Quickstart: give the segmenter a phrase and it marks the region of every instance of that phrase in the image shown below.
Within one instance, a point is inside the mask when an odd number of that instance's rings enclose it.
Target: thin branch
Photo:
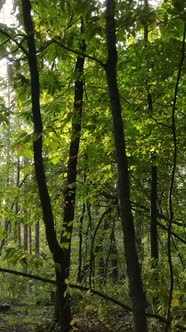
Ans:
[[[139,204],[133,201],[131,201],[132,205],[145,211],[148,213],[149,213],[149,208],[148,208],[145,206],[141,204]],[[166,221],[169,221],[169,218],[159,211],[157,211],[158,215],[158,218],[162,219]],[[173,224],[177,225],[176,226],[182,227],[186,226],[181,222],[179,222],[175,220],[173,220]],[[134,208],[134,207],[132,208],[136,210],[134,211],[138,210]]]
[[[151,115],[150,116],[150,117],[153,121],[159,125],[161,125],[163,127],[170,129],[172,129],[172,125],[168,125],[159,121],[156,119]]]
[[[39,49],[39,53],[40,52],[44,50],[50,45],[54,43],[55,44],[70,52],[71,52],[79,56],[81,56],[89,59],[94,61],[98,63],[105,69],[106,65],[107,64],[105,64],[99,59],[93,56],[87,54],[78,50],[76,50],[64,45],[62,41],[58,38],[59,39],[54,39],[47,42]]]
[[[5,31],[4,31],[0,29],[0,33],[7,37],[8,38],[7,42],[9,40],[10,42],[10,40],[16,44],[18,48],[16,49],[21,49],[26,56],[28,56],[28,52],[26,50],[22,45],[22,43],[26,40],[26,36],[25,35],[24,37],[20,43],[16,41],[18,40],[14,39],[19,36],[24,36],[22,35],[21,34],[15,35],[15,38],[11,37],[10,34]]]
[[[181,242],[186,245],[186,240],[185,240],[175,233],[176,232],[171,231],[171,235],[172,235],[176,238]],[[163,225],[159,222],[157,224],[163,229],[167,231],[167,227]]]
[[[180,236],[175,233],[176,232],[171,231],[171,234],[181,242],[186,245],[186,240],[182,239]],[[145,206],[138,204],[134,202],[132,202],[133,206],[134,204],[135,206],[140,208],[148,213],[149,213],[149,208],[148,208]],[[158,217],[163,220],[168,221],[168,217],[165,216],[159,212],[158,213]],[[158,226],[159,226],[163,229],[167,231],[167,227],[163,225],[159,222],[157,222]],[[185,225],[176,222],[174,221],[173,220],[173,224],[175,224],[179,226],[183,226],[182,227]],[[136,209],[135,210],[136,212]]]

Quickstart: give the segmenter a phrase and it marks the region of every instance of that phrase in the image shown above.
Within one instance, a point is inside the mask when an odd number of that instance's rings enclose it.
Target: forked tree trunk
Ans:
[[[40,108],[40,92],[39,77],[37,65],[36,51],[33,25],[31,15],[31,5],[30,0],[22,0],[22,4],[24,24],[27,37],[27,43],[28,49],[27,54],[31,80],[31,89],[32,113],[34,128],[34,142],[33,146],[34,152],[34,158],[35,172],[38,185],[40,199],[42,208],[46,234],[46,238],[55,263],[56,280],[57,282],[55,315],[56,321],[59,323],[60,331],[64,332],[68,332],[71,328],[70,324],[71,320],[70,304],[70,300],[65,280],[69,278],[70,260],[71,242],[72,228],[74,216],[74,210],[76,185],[77,163],[81,126],[82,107],[83,95],[83,84],[82,77],[84,62],[84,57],[78,56],[76,64],[76,74],[74,108],[74,116],[72,124],[72,134],[69,155],[67,175],[68,186],[65,192],[65,200],[63,227],[64,226],[68,234],[62,232],[61,239],[61,246],[58,242],[55,229],[52,207],[47,185],[42,156],[42,122]],[[80,47],[83,52],[85,49],[85,45],[83,41]],[[83,21],[81,27],[83,30]]]
[[[119,197],[120,215],[123,229],[124,239],[124,244],[126,261],[130,295],[135,328],[136,332],[147,332],[147,325],[145,311],[145,299],[143,290],[137,253],[135,243],[135,235],[133,217],[131,210],[129,177],[128,164],[126,153],[124,129],[121,112],[121,107],[117,81],[117,57],[116,42],[115,21],[114,17],[115,13],[115,4],[114,0],[106,0],[106,29],[107,41],[108,57],[106,65],[106,71],[109,94],[112,115],[116,154],[118,171]]]
[[[66,285],[64,282],[64,257],[63,252],[58,242],[55,229],[51,202],[48,190],[44,168],[42,153],[42,139],[43,131],[40,107],[40,92],[39,77],[37,65],[36,51],[34,35],[34,30],[31,15],[31,5],[30,0],[22,0],[23,19],[24,21],[25,31],[27,35],[27,44],[28,50],[26,53],[28,59],[31,81],[31,91],[32,113],[34,128],[34,141],[33,145],[34,155],[34,162],[36,178],[38,185],[39,195],[43,214],[43,218],[45,225],[46,238],[55,263],[55,268],[56,274],[58,302],[57,313],[56,317],[62,332],[68,332],[70,329],[70,323],[69,308],[64,306],[65,293],[66,289]]]

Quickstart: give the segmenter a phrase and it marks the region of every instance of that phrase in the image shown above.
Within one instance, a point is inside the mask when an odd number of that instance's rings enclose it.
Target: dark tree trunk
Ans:
[[[17,226],[17,237],[18,241],[17,239],[18,244],[18,248],[21,248],[21,243],[22,245],[21,240],[21,225],[18,221]]]
[[[90,244],[90,249],[89,266],[89,279],[88,284],[89,282],[89,287],[92,288],[94,284],[94,274],[95,260],[95,256],[92,250],[93,236],[93,231],[92,214],[92,208],[90,203],[88,201],[87,204],[87,208],[88,222],[87,235],[86,235],[88,238],[88,232],[89,230]]]
[[[83,262],[82,252],[83,242],[83,222],[85,214],[86,207],[85,203],[83,203],[82,212],[82,214],[80,218],[79,233],[79,242],[78,261],[78,267],[77,282],[80,284],[84,276],[83,269],[82,270]]]
[[[118,272],[118,260],[117,255],[118,257],[117,250],[115,235],[115,220],[112,227],[112,230],[110,236],[110,246],[109,251],[106,262],[105,271],[105,276],[104,280],[106,285],[107,276],[107,272],[109,263],[109,259],[111,262],[111,267],[112,271],[111,276],[113,280],[113,281],[117,282],[119,273]]]
[[[77,169],[78,155],[80,142],[81,130],[81,126],[83,106],[83,99],[84,87],[83,74],[85,57],[78,55],[75,68],[75,75],[76,79],[75,84],[74,107],[72,119],[72,129],[71,140],[69,150],[67,172],[67,183],[66,188],[64,194],[64,206],[63,227],[63,231],[61,234],[61,245],[63,252],[63,257],[61,273],[61,278],[64,283],[66,279],[69,279],[70,266],[71,246],[71,240],[72,236],[73,226],[75,207],[76,187]],[[67,291],[65,298],[63,293],[67,290],[61,290],[63,295],[63,306],[66,310],[65,314],[71,321],[70,302],[70,296]],[[87,47],[82,39],[80,46],[80,49],[83,53]],[[85,32],[84,31],[84,26],[83,19],[81,19],[81,33]]]
[[[46,238],[55,263],[56,278],[57,284],[57,312],[56,318],[62,332],[68,332],[70,329],[70,318],[68,307],[66,308],[64,304],[65,298],[66,285],[64,282],[64,277],[65,271],[63,270],[64,266],[64,258],[63,251],[58,242],[55,229],[51,202],[46,181],[42,153],[42,122],[40,108],[40,93],[39,76],[38,72],[33,25],[31,15],[31,5],[30,0],[22,0],[23,17],[25,29],[27,36],[27,43],[28,49],[27,54],[31,80],[31,91],[32,113],[34,128],[34,141],[33,145],[34,155],[34,162],[36,178],[38,185],[39,194],[45,226]]]
[[[38,256],[39,256],[40,250],[40,227],[39,222],[40,221],[36,222],[35,227],[35,255]]]
[[[32,227],[30,226],[28,227],[29,239],[29,253],[32,254]]]
[[[150,200],[151,208],[151,219],[150,230],[151,252],[151,257],[153,260],[152,266],[155,267],[157,263],[158,257],[158,243],[157,222],[157,166],[155,165],[156,161],[156,151],[152,156],[151,177],[151,196]],[[148,87],[148,81],[146,81],[147,94],[147,98],[148,108],[151,113],[153,112],[153,99]],[[144,36],[145,48],[147,47],[148,39],[148,22],[144,22]],[[148,0],[144,0],[144,5],[146,12],[148,12],[149,6]],[[147,61],[147,66],[149,67],[148,63],[148,59],[146,59]]]
[[[25,225],[24,223],[24,251],[26,251],[27,253],[28,249],[28,225]]]
[[[102,223],[106,216],[110,213],[111,209],[110,207],[104,211],[99,220],[91,237],[90,259],[90,273],[91,271],[95,261],[95,257],[99,252],[103,253],[103,246],[102,244],[104,239],[105,231],[108,227],[108,223],[109,222],[105,221],[103,228],[100,232],[99,240],[98,241],[97,246],[96,243],[97,233],[101,227]],[[102,277],[102,281],[105,282],[104,278],[105,276],[105,262],[103,257],[99,258],[99,266],[98,273],[99,277]],[[91,283],[90,286],[91,288]]]
[[[80,141],[81,129],[81,125],[83,105],[83,101],[84,83],[82,78],[85,58],[79,55],[76,62],[75,73],[76,78],[75,85],[74,110],[72,120],[72,130],[71,139],[68,158],[67,175],[67,183],[66,188],[64,194],[64,207],[63,228],[64,230],[61,235],[61,241],[62,247],[68,245],[68,248],[64,252],[66,256],[67,266],[65,267],[69,270],[70,263],[70,259],[71,239],[73,225],[75,205],[76,185],[77,170],[78,154]],[[84,41],[82,41],[80,47],[81,51],[84,52],[86,48]],[[81,20],[81,33],[85,32],[84,31],[84,27],[83,20]]]
[[[17,242],[18,248],[21,248],[21,226],[19,222],[16,222],[15,225],[15,237],[17,238]],[[17,162],[17,174],[16,185],[18,189],[20,185],[20,160],[18,157]],[[19,209],[19,198],[16,199],[15,208],[15,212],[16,216],[18,215],[20,207]]]
[[[152,165],[151,170],[151,225],[150,229],[151,249],[151,257],[154,261],[153,266],[155,266],[157,261],[158,261],[158,243],[157,224],[157,167],[156,165]]]
[[[126,153],[125,140],[123,124],[121,113],[121,109],[120,100],[117,83],[117,73],[116,71],[117,61],[116,38],[114,14],[115,16],[114,0],[106,0],[106,29],[107,39],[108,57],[106,65],[106,70],[108,87],[113,123],[113,128],[115,144],[118,172],[119,194],[118,192],[119,197],[120,215],[123,229],[125,254],[126,260],[130,295],[135,328],[136,332],[147,332],[147,325],[145,311],[145,298],[143,290],[137,253],[135,243],[135,235],[133,217],[131,210],[129,177],[128,164]]]

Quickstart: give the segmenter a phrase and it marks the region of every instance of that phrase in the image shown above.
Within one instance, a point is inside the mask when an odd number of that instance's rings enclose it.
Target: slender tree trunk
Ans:
[[[84,85],[83,76],[84,64],[85,58],[82,56],[78,56],[76,61],[75,72],[76,79],[75,84],[74,107],[72,121],[72,129],[71,140],[69,150],[67,172],[67,185],[64,194],[64,206],[63,227],[63,231],[61,235],[61,245],[63,254],[62,267],[61,272],[58,271],[58,274],[61,273],[60,277],[64,283],[66,279],[69,279],[70,265],[71,247],[71,243],[74,217],[75,209],[76,187],[77,169],[78,155],[80,142],[81,130],[81,126],[83,106],[83,101]],[[70,294],[64,289],[60,291],[62,291],[63,297],[63,306],[65,309],[64,313],[68,319],[69,323],[71,321],[70,298]],[[83,39],[80,44],[80,48],[83,53],[85,51],[86,47]],[[81,33],[85,32],[84,31],[84,23],[81,17]]]
[[[35,227],[35,255],[38,256],[39,256],[40,250],[40,229],[39,222],[40,221],[36,222]]]
[[[115,221],[114,221],[111,232],[110,237],[110,246],[106,261],[105,266],[105,270],[104,283],[106,286],[107,276],[108,269],[109,263],[109,259],[111,262],[111,267],[112,271],[111,276],[113,280],[113,281],[117,282],[119,273],[118,272],[118,266],[117,249],[115,235]],[[115,257],[112,257],[113,256]]]
[[[28,228],[29,245],[29,253],[32,254],[32,228],[30,225]]]
[[[92,208],[90,203],[88,201],[87,203],[87,209],[88,221],[87,238],[88,236],[88,231],[89,229],[90,244],[90,248],[89,265],[89,287],[91,288],[93,287],[94,279],[94,274],[95,258],[94,254],[92,250],[93,236],[93,232],[92,215]]]
[[[26,225],[24,225],[24,251],[27,252],[28,250],[28,226]]]
[[[172,231],[172,227],[174,214],[173,195],[175,183],[175,179],[177,164],[177,135],[176,118],[176,114],[177,102],[179,86],[183,69],[186,48],[185,44],[186,36],[186,23],[184,23],[183,29],[183,33],[182,46],[180,52],[180,60],[178,66],[177,80],[176,81],[173,100],[172,107],[172,126],[171,124],[173,143],[173,155],[171,175],[170,180],[170,184],[168,202],[168,208],[169,216],[167,232],[167,250],[169,270],[169,291],[166,316],[167,322],[165,329],[165,332],[171,331],[171,323],[170,325],[171,317],[171,305],[173,296],[174,284],[174,268],[172,258],[172,248],[171,243]]]
[[[115,21],[114,17],[115,13],[115,4],[114,0],[106,0],[106,31],[107,39],[108,57],[106,65],[106,71],[109,94],[112,115],[116,154],[118,171],[119,197],[120,214],[124,236],[124,244],[128,278],[130,295],[135,328],[136,332],[147,332],[147,324],[145,312],[145,298],[143,290],[137,253],[135,243],[135,235],[133,217],[131,210],[129,177],[128,164],[126,153],[124,130],[121,112],[120,100],[117,83],[117,73],[116,69],[117,63],[116,37],[115,28]]]
[[[157,224],[157,167],[156,165],[152,165],[151,168],[151,224],[150,228],[151,248],[151,258],[154,260],[153,265],[155,267],[158,260],[158,243]]]
[[[151,192],[150,203],[151,207],[150,226],[150,233],[151,253],[151,257],[153,260],[152,267],[155,267],[157,263],[158,259],[158,242],[157,221],[157,174],[156,157],[156,153],[155,150],[151,158],[152,159],[151,174]],[[147,95],[147,100],[149,112],[153,113],[153,100],[151,92],[149,90],[148,85],[148,81],[146,81]],[[144,22],[144,36],[145,48],[147,47],[148,43],[148,33],[149,35],[148,26],[148,22]],[[148,0],[144,0],[144,5],[146,12],[148,12],[149,6]],[[148,58],[147,60],[147,66],[148,64]]]
[[[17,240],[18,249],[19,248],[21,248],[21,226],[19,222],[16,222],[15,225],[15,236]],[[16,184],[17,188],[19,188],[20,182],[20,159],[18,156],[17,163],[17,175]],[[16,216],[18,215],[19,211],[19,198],[16,199],[15,208],[15,212]]]
[[[32,113],[34,128],[34,141],[33,145],[34,155],[34,162],[36,178],[38,185],[39,195],[43,214],[43,218],[45,225],[46,238],[55,263],[56,280],[58,283],[56,288],[57,307],[56,311],[57,311],[56,319],[62,332],[67,332],[70,330],[70,326],[68,306],[67,307],[67,311],[64,304],[65,298],[66,285],[64,282],[64,275],[65,273],[63,269],[64,265],[64,258],[63,251],[58,242],[55,229],[54,222],[53,213],[45,175],[42,153],[42,147],[43,131],[40,107],[40,92],[39,77],[37,65],[36,48],[35,46],[34,31],[31,15],[31,4],[30,0],[22,0],[23,19],[24,21],[25,31],[27,35],[27,44],[28,50],[26,54],[28,58],[31,80],[31,91]]]
[[[22,243],[21,234],[21,225],[18,221],[17,226],[17,234],[18,242],[17,240],[18,244],[18,248],[21,248]]]
[[[136,241],[136,245],[140,266],[142,266],[144,258],[144,248],[142,239],[143,235],[143,218],[140,213],[136,213]]]
[[[104,237],[104,231],[101,232],[101,236],[100,236],[98,245],[96,247],[96,240],[97,234],[99,230],[100,229],[105,217],[110,213],[111,209],[109,206],[103,213],[98,221],[93,233],[91,236],[91,240],[90,255],[90,269],[91,271],[91,266],[93,266],[93,262],[95,261],[95,254],[99,252],[103,252],[103,248],[102,244]],[[103,257],[98,260],[100,260],[99,264],[99,268],[98,272],[100,277],[104,278],[105,264]],[[106,221],[105,224],[106,226]],[[91,283],[90,286],[91,288]],[[103,281],[104,283],[104,280]]]
[[[79,242],[78,261],[79,262],[78,267],[77,282],[80,284],[84,276],[84,274],[82,270],[83,262],[82,252],[83,242],[83,222],[85,214],[86,207],[85,203],[83,203],[82,212],[82,214],[80,218],[79,233]]]
[[[81,128],[82,113],[83,107],[83,103],[84,83],[82,78],[85,58],[79,55],[77,58],[75,70],[75,75],[77,78],[75,82],[74,110],[72,120],[72,129],[71,140],[69,150],[67,172],[67,185],[65,189],[64,196],[64,209],[63,226],[64,230],[61,235],[61,245],[65,244],[64,247],[68,244],[68,248],[64,252],[66,256],[67,264],[66,268],[69,270],[70,262],[71,240],[73,225],[75,206],[76,186],[77,170],[78,154],[80,142]],[[84,52],[87,47],[82,39],[80,46],[81,51]],[[84,24],[81,18],[81,33],[85,32],[84,31]]]

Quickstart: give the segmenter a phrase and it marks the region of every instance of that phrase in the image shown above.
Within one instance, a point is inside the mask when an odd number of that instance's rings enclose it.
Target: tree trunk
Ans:
[[[16,222],[15,225],[15,236],[17,240],[18,249],[19,248],[21,248],[21,224],[18,222]],[[20,159],[18,156],[17,163],[17,172],[16,185],[18,189],[20,185]],[[19,198],[16,199],[15,208],[15,215],[17,216],[19,212]]]
[[[152,267],[155,267],[157,263],[158,259],[158,242],[157,221],[157,166],[155,165],[156,161],[156,152],[154,152],[152,156],[151,177],[151,196],[150,200],[151,208],[150,232],[151,252],[151,257],[153,260]],[[148,85],[148,81],[146,81],[147,94],[147,98],[148,108],[151,113],[153,112],[153,106],[152,95],[149,90]],[[144,36],[145,48],[147,47],[148,43],[148,22],[144,22]],[[144,0],[144,5],[146,12],[148,12],[149,6],[148,0]],[[148,59],[146,59],[147,61],[147,66],[149,67],[148,63]]]
[[[29,253],[32,254],[32,228],[30,225],[28,228],[29,245]]]
[[[65,298],[65,294],[67,286],[64,282],[65,272],[63,269],[64,265],[64,258],[63,251],[58,242],[55,229],[53,214],[50,197],[49,195],[44,168],[42,153],[42,141],[43,131],[40,107],[40,92],[39,77],[37,65],[36,51],[33,25],[31,15],[31,5],[30,0],[22,0],[23,19],[24,21],[25,31],[27,35],[27,42],[28,50],[26,54],[28,58],[31,80],[31,91],[32,113],[34,128],[34,141],[33,145],[34,155],[34,162],[36,178],[38,185],[39,195],[43,214],[43,218],[45,225],[46,238],[55,263],[56,279],[57,283],[57,313],[56,318],[60,328],[60,331],[67,332],[70,330],[70,321],[69,310],[64,306]]]
[[[72,119],[72,127],[71,140],[69,150],[67,172],[67,185],[65,189],[64,196],[64,207],[63,226],[63,230],[61,234],[61,245],[63,252],[63,267],[62,269],[64,274],[62,276],[63,282],[69,278],[70,266],[71,244],[74,217],[75,207],[76,188],[77,168],[78,156],[80,140],[81,132],[81,127],[83,104],[83,99],[84,87],[83,74],[85,57],[78,55],[75,68],[75,75],[76,79],[75,84],[74,107]],[[65,298],[63,295],[64,302],[63,305],[66,310],[65,314],[69,317],[69,320],[71,320],[70,305],[70,296],[67,291]],[[83,39],[80,44],[80,51],[85,52],[86,46]],[[84,25],[82,17],[81,20],[81,33],[85,32],[84,31]]]
[[[158,260],[158,243],[157,224],[157,167],[156,165],[152,165],[151,170],[151,225],[150,229],[151,247],[151,257],[154,261],[153,266],[156,266],[156,264]]]
[[[28,225],[24,224],[24,251],[27,252],[28,250]]]
[[[106,31],[107,39],[108,57],[106,65],[106,71],[109,94],[112,115],[116,154],[118,171],[119,197],[120,214],[124,236],[124,244],[128,278],[130,295],[135,328],[136,332],[147,332],[147,325],[145,311],[145,299],[143,290],[137,253],[135,243],[135,235],[133,217],[131,210],[129,177],[128,164],[126,153],[124,130],[121,112],[120,100],[117,83],[117,73],[116,69],[117,63],[116,37],[115,28],[115,21],[114,17],[115,13],[115,5],[114,0],[106,0]]]
[[[36,222],[35,227],[35,255],[39,257],[40,249],[40,229],[39,222],[40,221]]]
[[[85,213],[86,207],[85,203],[83,203],[82,212],[82,214],[80,218],[79,233],[79,239],[78,262],[78,267],[77,282],[80,284],[84,276],[83,269],[82,270],[83,264],[82,250],[83,248],[83,224]]]

